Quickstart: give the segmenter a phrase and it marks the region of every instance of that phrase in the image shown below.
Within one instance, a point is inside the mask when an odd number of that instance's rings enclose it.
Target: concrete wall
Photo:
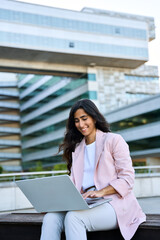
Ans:
[[[147,176],[145,177],[136,177],[134,187],[134,191],[135,195],[137,198],[146,197],[151,197],[160,196],[160,176],[147,177]]]
[[[5,211],[19,209],[32,208],[32,206],[31,204],[18,187],[17,187],[13,184],[7,184],[7,186],[0,187],[0,211]]]
[[[150,96],[160,93],[160,90],[158,78],[158,68],[154,66],[143,65],[135,70],[130,70],[126,68],[114,68],[100,67],[96,67],[97,75],[98,89],[99,97],[98,95],[100,110],[104,113],[108,112],[138,101]],[[133,79],[127,80],[124,75],[143,77],[142,79],[140,78],[137,80]],[[152,80],[146,77],[150,77],[155,79]]]

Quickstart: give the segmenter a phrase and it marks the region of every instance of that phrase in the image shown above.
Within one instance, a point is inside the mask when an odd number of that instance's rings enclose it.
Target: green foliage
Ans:
[[[62,163],[54,165],[53,169],[54,171],[59,170],[67,170],[67,165],[65,163]]]
[[[29,171],[32,172],[47,171],[53,171],[51,170],[55,171],[63,170],[67,170],[67,167],[65,163],[63,163],[55,164],[53,168],[51,169],[51,167],[50,167],[46,169],[46,167],[44,170],[42,163],[43,162],[38,161],[32,169],[31,167]],[[53,175],[51,174],[45,174],[41,175],[36,175],[32,176],[33,178],[38,177],[43,177]],[[57,175],[61,175],[64,173],[56,173],[58,174],[54,174]]]
[[[4,173],[3,172],[3,168],[0,164],[0,174]]]
[[[146,163],[144,162],[134,162],[133,164],[134,168],[136,166],[143,166],[141,167],[146,166]],[[136,168],[135,173],[148,173],[148,169],[137,169]]]
[[[45,170],[43,168],[42,162],[38,161],[35,166],[36,167],[30,168],[31,169],[28,171],[32,172],[36,172]]]
[[[55,165],[54,164],[53,171],[66,170],[67,170],[67,165],[64,163],[60,163]],[[62,175],[65,173],[56,173],[58,174],[54,174],[57,175]]]
[[[34,167],[29,169],[30,172],[39,172],[44,171],[43,166],[41,161],[40,161],[36,162],[36,163]],[[47,176],[50,176],[48,175],[42,174],[44,175],[34,175],[30,177],[33,178],[39,178]]]
[[[146,166],[146,163],[144,162],[133,162],[133,166]]]
[[[43,167],[42,162],[37,162],[36,164],[35,171],[43,171],[44,170]]]

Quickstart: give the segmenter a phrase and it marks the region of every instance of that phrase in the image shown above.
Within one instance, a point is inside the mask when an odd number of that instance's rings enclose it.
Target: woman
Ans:
[[[87,240],[86,231],[93,231],[114,229],[119,227],[122,235],[125,240],[131,239],[136,231],[139,225],[146,220],[146,217],[138,203],[132,191],[134,180],[134,173],[127,143],[123,139],[120,135],[116,134],[110,132],[108,123],[92,101],[87,99],[82,99],[75,103],[71,109],[63,144],[60,146],[60,150],[63,150],[63,158],[67,161],[67,165],[71,178],[78,190],[82,193],[84,198],[93,198],[97,197],[112,198],[112,201],[103,204],[94,208],[87,210],[53,213],[46,214],[43,221],[42,229],[41,240],[60,240],[61,232],[64,228],[67,240]]]

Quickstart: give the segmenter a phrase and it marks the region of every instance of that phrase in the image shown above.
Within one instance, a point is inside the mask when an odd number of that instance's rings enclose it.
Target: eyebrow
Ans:
[[[81,116],[79,117],[81,118],[89,116],[87,115],[83,115]],[[77,119],[79,118],[75,118],[73,119]]]

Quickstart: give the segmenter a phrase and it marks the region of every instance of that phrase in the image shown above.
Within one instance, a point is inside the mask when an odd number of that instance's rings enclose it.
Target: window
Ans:
[[[74,42],[69,42],[69,46],[70,48],[74,48],[75,46],[74,47]]]
[[[120,28],[115,28],[115,32],[116,34],[120,34]]]
[[[0,19],[3,20],[9,20],[9,21],[22,23],[34,25],[43,26],[53,27],[77,31],[89,32],[102,34],[109,35],[117,35],[117,34],[122,37],[127,37],[137,39],[142,39],[146,40],[147,38],[147,33],[146,29],[138,29],[130,27],[121,26],[117,26],[106,24],[83,21],[70,19],[54,17],[37,14],[15,11],[10,10],[0,9]]]

